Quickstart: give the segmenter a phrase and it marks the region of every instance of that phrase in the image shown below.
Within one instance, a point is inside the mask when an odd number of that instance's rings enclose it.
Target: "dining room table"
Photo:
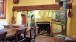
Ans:
[[[4,29],[1,30],[1,32],[6,32],[6,38],[8,38],[14,35],[15,35],[15,39],[16,37],[15,42],[18,42],[19,40],[18,41],[19,37],[17,36],[21,36],[19,35],[24,34],[23,37],[25,37],[21,40],[20,41],[21,41],[24,40],[26,42],[26,36],[28,31],[30,31],[30,39],[32,36],[32,32],[33,28],[34,28],[36,27],[31,27],[30,29],[27,27],[22,28],[24,27],[18,27],[18,25],[5,25]],[[34,36],[35,36],[35,35],[34,34]]]
[[[24,27],[26,28],[20,28],[15,26],[15,27],[10,26],[12,27],[8,28],[4,27],[5,31],[7,32],[6,37],[7,38],[11,37],[11,36],[15,35],[15,39],[16,37],[15,42],[16,42],[20,41],[18,39],[20,38],[18,37],[22,35],[20,34],[24,34],[24,40],[26,37],[26,29],[28,28]]]

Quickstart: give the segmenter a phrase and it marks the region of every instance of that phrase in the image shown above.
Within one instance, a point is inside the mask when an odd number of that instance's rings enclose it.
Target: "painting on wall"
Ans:
[[[0,19],[5,19],[6,16],[5,11],[5,0],[0,0]]]

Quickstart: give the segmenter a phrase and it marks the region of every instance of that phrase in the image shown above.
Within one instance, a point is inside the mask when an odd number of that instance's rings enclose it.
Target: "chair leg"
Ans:
[[[4,37],[3,42],[6,42],[6,39]]]
[[[31,29],[30,31],[30,42],[31,42],[32,34],[31,33]]]
[[[26,42],[26,32],[24,32],[24,34],[25,42]]]
[[[16,42],[18,42],[18,37],[16,33],[15,38],[16,36],[15,41]]]

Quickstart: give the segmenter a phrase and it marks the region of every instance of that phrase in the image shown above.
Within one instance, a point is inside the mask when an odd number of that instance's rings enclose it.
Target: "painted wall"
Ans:
[[[71,25],[70,21],[71,23],[71,18],[68,17],[68,14],[69,10],[67,8],[67,35],[70,36],[72,35],[70,34],[71,32],[70,28],[71,30]]]
[[[13,6],[23,6],[36,5],[41,5],[50,4],[54,4],[56,2],[53,0],[30,0],[32,1],[28,0],[22,0],[24,1],[20,0],[19,0],[19,4],[13,4],[13,0],[9,0],[11,1],[7,0],[6,3],[6,19],[7,19],[9,24],[11,24],[12,13],[13,15],[12,10]],[[15,16],[16,16],[16,15],[15,14]]]
[[[11,20],[12,16],[13,13],[12,13],[13,1],[14,0],[9,0],[11,1],[7,0],[6,3],[6,20],[8,20],[8,24],[11,24]]]
[[[73,0],[72,5],[72,11],[73,17],[72,18],[68,18],[67,24],[68,22],[67,29],[67,34],[70,36],[76,36],[76,0]]]
[[[35,5],[43,5],[50,4],[54,4],[55,2],[55,0],[30,0],[32,1],[28,0],[22,0],[24,1],[20,0],[19,0],[19,4],[16,5],[19,6],[24,6]]]
[[[16,17],[16,24],[21,25],[22,25],[22,17],[21,16],[22,12],[18,12],[17,16]]]
[[[71,22],[69,23],[71,23],[70,27],[72,27],[68,30],[70,30],[70,35],[72,36],[76,36],[76,0],[73,0],[73,2],[72,7],[73,5],[72,10],[73,17],[71,18]]]

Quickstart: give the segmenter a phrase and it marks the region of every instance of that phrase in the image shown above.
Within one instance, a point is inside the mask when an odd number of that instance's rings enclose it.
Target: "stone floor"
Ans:
[[[54,39],[52,37],[40,35],[41,36],[36,37],[35,41],[38,42],[54,42]]]
[[[35,42],[54,42],[54,39],[52,37],[40,35],[41,36],[37,36],[35,40]],[[15,41],[11,41],[9,42],[13,42]]]
[[[54,42],[54,39],[52,37],[44,35],[39,35],[35,38],[35,42]],[[29,37],[30,34],[28,32],[28,35],[25,36]],[[15,41],[11,41],[9,42],[13,42]],[[24,42],[24,41],[23,40],[23,42]],[[34,41],[33,40],[33,42],[34,42]]]

